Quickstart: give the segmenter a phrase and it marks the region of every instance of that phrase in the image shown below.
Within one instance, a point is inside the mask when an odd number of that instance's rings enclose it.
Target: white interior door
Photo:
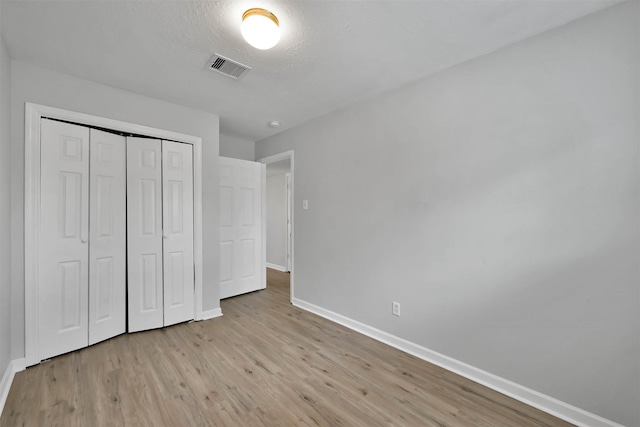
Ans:
[[[39,269],[38,304],[39,360],[68,352],[88,345],[88,264],[89,176],[89,128],[43,119],[41,123],[41,201]]]
[[[263,212],[265,169],[264,164],[242,160],[220,157],[220,269],[220,299],[266,288],[266,284],[264,234]]]
[[[132,332],[163,327],[164,323],[163,310],[162,231],[162,153],[161,140],[127,137],[127,216],[128,280],[128,331]]]
[[[164,305],[164,325],[167,326],[193,319],[194,315],[194,281],[193,236],[193,158],[191,145],[169,141],[162,141],[163,169],[162,180],[163,202],[163,235]]]
[[[111,133],[90,129],[90,169],[89,220],[90,224],[89,243],[89,346],[125,332],[126,323],[126,152],[125,137]]]

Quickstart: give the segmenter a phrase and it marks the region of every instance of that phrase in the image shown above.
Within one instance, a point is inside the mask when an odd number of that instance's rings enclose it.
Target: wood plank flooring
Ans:
[[[223,317],[201,322],[182,324],[159,330],[123,335],[91,347],[61,356],[17,374],[0,421],[0,427],[29,426],[407,426],[568,426],[565,422],[442,369],[290,305],[288,274],[268,270],[268,289],[222,301]]]

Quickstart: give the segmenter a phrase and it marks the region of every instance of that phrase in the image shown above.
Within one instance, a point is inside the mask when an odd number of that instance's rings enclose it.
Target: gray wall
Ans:
[[[255,142],[240,138],[222,134],[220,134],[220,145],[219,150],[221,156],[245,160],[254,161],[255,159]]]
[[[11,190],[11,142],[10,135],[11,82],[10,77],[11,63],[8,51],[3,41],[0,32],[0,379],[3,376],[10,360],[11,342],[10,322],[11,316]],[[2,7],[0,3],[0,14]]]
[[[272,155],[286,152],[294,149],[295,144],[295,140],[292,136],[295,130],[296,134],[305,132],[306,126],[303,125],[292,130],[261,141],[257,141],[255,144],[255,156],[256,160]]]
[[[267,230],[267,262],[287,269],[287,204],[286,175],[282,174],[267,176],[266,190]]]
[[[639,136],[638,3],[627,2],[541,35],[452,68],[375,99],[329,115],[256,144],[258,158],[295,148],[295,279],[298,298],[395,335],[625,425],[640,425],[640,361]],[[391,301],[402,303],[402,317],[391,316]],[[309,199],[310,209],[301,211],[301,199]]]
[[[203,244],[204,268],[203,275],[204,297],[204,310],[219,308],[219,250],[218,227],[219,218],[218,197],[219,119],[216,115],[176,105],[18,62],[12,60],[12,211],[13,286],[12,291],[12,357],[16,358],[24,356],[24,259],[23,255],[24,158],[24,103],[30,102],[153,127],[203,137],[202,157],[203,203]]]

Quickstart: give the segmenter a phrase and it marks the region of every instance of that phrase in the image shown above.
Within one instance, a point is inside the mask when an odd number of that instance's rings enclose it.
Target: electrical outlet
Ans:
[[[398,302],[392,302],[392,314],[396,316],[400,316],[400,303]]]

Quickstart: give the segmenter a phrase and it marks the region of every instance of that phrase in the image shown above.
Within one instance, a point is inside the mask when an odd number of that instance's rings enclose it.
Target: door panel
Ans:
[[[256,256],[256,238],[251,238],[249,239],[242,239],[240,247],[241,249],[241,254],[240,259],[241,263],[240,276],[241,279],[251,278],[255,276],[257,270],[256,265],[260,261]]]
[[[259,223],[261,217],[256,218],[255,202],[256,198],[256,189],[252,188],[240,187],[241,196],[240,200],[241,202],[241,206],[240,210],[242,218],[242,226],[247,227],[252,227],[256,225],[256,219]],[[250,183],[247,185],[251,185]]]
[[[220,225],[226,227],[233,227],[233,187],[224,186],[220,185]]]
[[[126,146],[124,137],[102,131],[90,129],[90,224],[89,257],[89,346],[125,332],[126,324]]]
[[[41,223],[39,262],[38,309],[39,317],[39,345],[38,356],[40,360],[88,346],[88,253],[89,195],[89,129],[80,126],[43,119],[41,123],[41,155],[43,160],[41,167]]]
[[[265,171],[265,166],[259,163],[235,159],[220,157],[220,240],[221,268],[220,299],[266,288],[265,263],[265,255],[263,251],[263,232],[262,228],[263,202],[263,187]]]
[[[162,140],[163,170],[162,178],[163,184],[163,220],[164,240],[163,244],[164,286],[164,325],[166,326],[194,319],[194,271],[193,238],[193,158],[191,145]]]
[[[59,262],[60,272],[60,276],[57,281],[60,287],[58,290],[60,297],[60,331],[70,331],[81,327],[83,317],[81,300],[84,294],[83,290],[84,284],[81,280],[83,267],[80,261]]]
[[[163,303],[162,256],[162,173],[161,140],[128,137],[126,142],[127,148],[127,232],[128,286],[128,331],[132,332],[162,327],[164,323]]]
[[[220,246],[220,252],[221,256],[220,265],[220,278],[221,282],[228,282],[233,280],[234,262],[233,256],[234,252],[234,244],[233,240],[229,241],[221,241]]]
[[[161,299],[162,286],[158,286],[158,283],[162,283],[161,277],[159,277],[158,273],[161,269],[161,265],[158,261],[159,255],[151,252],[150,254],[140,254],[139,259],[140,264],[141,302],[141,311],[144,313],[158,312],[160,308],[159,303]]]
[[[114,314],[114,299],[115,275],[116,263],[114,257],[104,257],[102,258],[96,258],[90,270],[90,275],[95,274],[95,290],[90,298],[95,298],[95,308],[93,311],[95,315],[95,322],[104,322],[117,318]],[[124,322],[126,316],[123,306],[122,317],[122,333],[125,327]],[[90,337],[91,335],[91,327],[90,329]],[[92,311],[90,308],[90,315]],[[93,274],[91,270],[94,270]]]

